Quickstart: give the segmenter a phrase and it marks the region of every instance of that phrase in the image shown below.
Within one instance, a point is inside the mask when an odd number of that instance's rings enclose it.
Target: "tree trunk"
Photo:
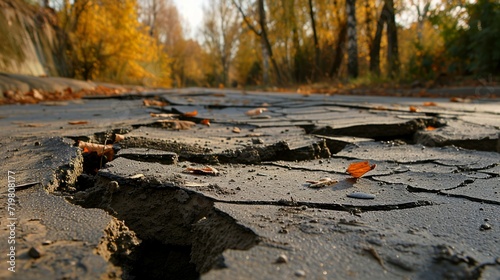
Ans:
[[[348,69],[348,73],[349,77],[354,78],[358,77],[358,53],[357,46],[356,23],[356,17],[355,4],[356,0],[346,0],[347,27],[347,37],[348,65],[347,63]]]
[[[293,6],[289,7],[291,22],[292,37],[293,51],[293,66],[292,70],[293,76],[293,82],[299,82],[303,80],[302,69],[303,69],[302,60],[302,52],[300,44],[297,23],[297,19],[295,13],[294,0],[288,1],[290,0],[284,0],[289,2]]]
[[[313,70],[313,78],[314,80],[315,72],[320,69],[321,69],[320,64],[320,51],[317,33],[316,28],[315,17],[312,0],[308,0],[309,6],[309,13],[312,27],[314,44],[315,60],[315,66]]]
[[[344,23],[341,24],[339,32],[337,38],[338,38],[337,43],[335,47],[335,54],[332,67],[331,70],[331,76],[337,76],[339,75],[339,71],[342,61],[344,54],[344,49],[346,38],[347,29],[347,25],[345,21]]]
[[[376,32],[373,40],[370,47],[370,70],[373,74],[380,75],[380,47],[381,41],[384,25],[387,21],[387,17],[388,13],[386,3],[384,3],[380,16],[377,22]]]
[[[264,26],[266,20],[265,17],[265,13],[263,0],[258,0],[259,24],[261,26],[261,30],[259,34],[260,38],[262,55],[263,63],[263,69],[262,67],[263,75],[263,84],[268,86],[269,82],[269,64],[270,54],[267,47],[266,38],[264,38],[264,31],[262,27]]]
[[[397,32],[397,28],[395,20],[395,13],[393,0],[385,0],[388,7],[387,28],[388,49],[387,56],[388,68],[389,66],[388,72],[390,77],[394,77],[394,76],[399,70],[399,64],[398,45]]]
[[[270,65],[266,64],[266,59],[264,59],[265,54],[271,62],[276,74],[278,84],[282,84],[282,80],[280,71],[278,66],[274,58],[271,45],[268,38],[267,33],[267,26],[266,15],[264,5],[264,0],[258,0],[259,22],[261,28],[261,32],[260,32],[264,63],[263,62],[264,70],[266,66],[268,70]]]

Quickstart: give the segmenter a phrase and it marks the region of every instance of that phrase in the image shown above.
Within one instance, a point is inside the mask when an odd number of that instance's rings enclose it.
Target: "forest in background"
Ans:
[[[415,84],[419,86],[433,86],[453,77],[472,77],[492,80],[500,74],[500,3],[495,0],[462,1],[458,0],[251,0],[207,0],[204,9],[204,17],[196,40],[188,37],[190,27],[171,0],[18,0],[48,11],[53,14],[59,37],[60,54],[68,64],[65,76],[99,81],[162,87],[205,86],[209,87],[288,86],[319,83],[374,83],[381,82]]]

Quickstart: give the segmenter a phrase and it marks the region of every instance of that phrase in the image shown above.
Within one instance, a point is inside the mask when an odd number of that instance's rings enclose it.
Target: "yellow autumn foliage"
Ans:
[[[138,21],[137,10],[137,4],[135,0],[101,0],[99,1],[85,1],[85,6],[75,10],[71,15],[76,23],[69,36],[72,48],[69,54],[76,76],[85,79],[93,79],[101,81],[131,84],[140,84],[148,86],[160,86],[167,87],[171,86],[169,60],[162,47],[148,32],[148,28]],[[76,1],[75,6],[80,1]]]

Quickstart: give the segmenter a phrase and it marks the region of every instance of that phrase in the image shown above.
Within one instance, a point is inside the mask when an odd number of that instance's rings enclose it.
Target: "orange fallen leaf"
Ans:
[[[96,152],[98,156],[102,156],[102,155],[106,156],[108,160],[112,160],[114,156],[114,154],[113,145],[108,144],[108,145],[97,144],[88,142],[80,141],[79,140],[78,146],[82,149],[84,153],[87,153]]]
[[[183,116],[188,117],[194,117],[198,114],[197,110],[195,110],[193,111],[184,113]]]
[[[352,176],[355,178],[359,178],[365,174],[366,173],[372,170],[376,167],[376,164],[370,165],[368,161],[365,161],[361,162],[351,163],[347,169],[347,172]]]
[[[431,131],[436,129],[436,127],[431,126],[427,126],[425,130],[427,131]]]
[[[263,112],[267,111],[269,109],[265,108],[260,107],[262,108],[251,109],[253,110],[248,110],[245,114],[248,116],[254,116],[259,115]]]
[[[436,106],[438,105],[434,102],[425,102],[424,101],[423,106]]]
[[[210,166],[204,166],[206,167],[199,168],[189,167],[182,171],[185,173],[203,175],[210,175],[215,176],[219,174],[219,171],[216,169]]]
[[[409,106],[409,111],[412,112],[418,112],[418,108],[414,106]]]
[[[467,98],[453,97],[451,99],[450,97],[450,102],[461,103],[467,103],[471,102],[471,100]]]
[[[88,121],[69,121],[68,124],[73,125],[79,125],[88,124]]]
[[[151,106],[158,106],[162,107],[163,106],[167,106],[168,104],[168,103],[163,101],[151,99],[144,99],[143,101],[143,105],[148,107]]]
[[[206,119],[203,119],[200,123],[207,126],[210,126],[210,120]]]
[[[196,125],[196,123],[190,121],[176,120],[159,120],[156,122],[162,125],[162,126],[167,127],[172,129],[181,130],[187,130]]]

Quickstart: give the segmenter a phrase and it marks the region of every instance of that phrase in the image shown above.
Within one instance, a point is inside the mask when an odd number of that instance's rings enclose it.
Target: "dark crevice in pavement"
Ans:
[[[310,208],[341,211],[348,212],[352,214],[357,214],[362,212],[375,211],[386,211],[406,209],[414,208],[418,207],[434,205],[434,203],[430,201],[425,200],[421,200],[414,202],[395,204],[371,205],[351,205],[347,204],[327,203],[318,203],[310,202],[296,201],[291,198],[290,200],[268,201],[236,201],[214,200],[217,202],[230,204],[247,205],[262,205],[283,206],[296,207],[305,206]]]
[[[469,195],[456,194],[440,192],[437,194],[443,196],[459,198],[466,199],[470,201],[488,204],[496,205],[500,205],[500,202],[498,201],[485,199],[476,197],[468,196]]]
[[[123,267],[127,278],[139,277],[143,279],[181,279],[197,279],[201,273],[205,273],[215,267],[220,267],[224,266],[221,254],[228,249],[248,250],[259,242],[259,237],[252,231],[236,223],[234,219],[226,214],[216,210],[213,205],[214,201],[197,193],[173,187],[156,187],[147,185],[141,186],[114,181],[103,176],[97,175],[80,174],[70,201],[86,208],[101,208],[125,223],[143,242],[132,251],[134,261],[130,261],[114,264]]]
[[[496,167],[496,166],[500,165],[498,163],[494,163],[487,166],[478,168],[474,168],[463,166],[457,166],[458,170],[458,171],[462,172],[473,171],[481,171]],[[499,175],[498,174],[492,174],[494,178],[495,177]],[[500,154],[499,155],[500,157]]]
[[[500,202],[494,200],[490,200],[466,195],[449,193],[444,191],[446,191],[451,190],[466,186],[467,184],[463,185],[444,190],[438,190],[428,189],[410,186],[408,184],[407,189],[407,190],[412,193],[431,193],[443,196],[464,199],[475,202],[490,204],[496,205],[500,205]]]

